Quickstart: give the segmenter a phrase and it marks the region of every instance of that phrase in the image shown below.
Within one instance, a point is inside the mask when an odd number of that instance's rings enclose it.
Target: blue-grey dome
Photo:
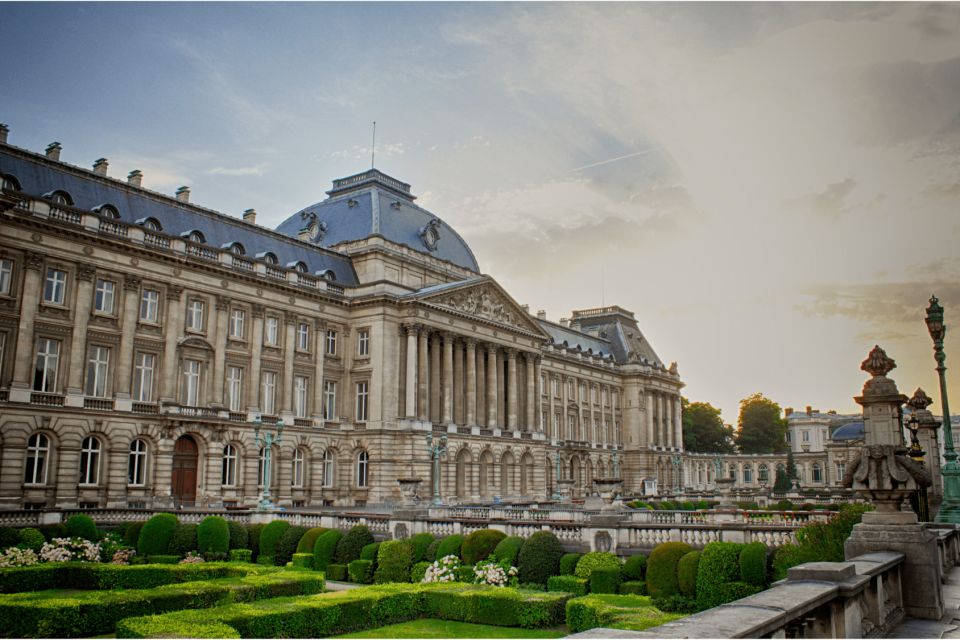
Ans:
[[[833,431],[831,438],[834,441],[844,441],[863,440],[865,436],[865,429],[863,421],[858,421],[845,424]]]
[[[278,232],[295,237],[305,230],[309,232],[309,241],[323,247],[327,247],[376,235],[397,243],[479,273],[478,264],[470,248],[452,228],[432,213],[414,204],[415,197],[409,192],[411,186],[374,169],[362,173],[336,180],[326,200],[307,207],[290,217],[277,227]]]

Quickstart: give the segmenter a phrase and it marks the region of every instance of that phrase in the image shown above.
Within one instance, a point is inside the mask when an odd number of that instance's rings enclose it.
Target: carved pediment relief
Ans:
[[[441,293],[423,300],[428,303],[449,308],[467,315],[519,328],[525,331],[539,334],[543,333],[539,326],[530,318],[528,313],[507,296],[494,284],[489,282],[447,293]]]

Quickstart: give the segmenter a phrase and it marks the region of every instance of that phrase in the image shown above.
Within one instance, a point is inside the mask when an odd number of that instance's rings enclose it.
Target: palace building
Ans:
[[[140,170],[120,180],[110,176],[106,158],[87,169],[62,162],[57,142],[40,155],[8,144],[8,127],[0,126],[0,464],[0,508],[255,506],[265,482],[279,505],[288,507],[351,506],[398,503],[401,479],[419,478],[421,499],[430,497],[433,469],[426,434],[448,436],[438,482],[444,503],[544,500],[554,494],[558,468],[579,497],[591,492],[592,479],[620,473],[627,493],[639,493],[657,478],[662,488],[680,486],[682,474],[669,460],[683,450],[677,365],[665,366],[643,334],[633,313],[617,306],[575,311],[558,324],[520,304],[480,267],[468,244],[442,219],[417,205],[411,186],[374,169],[334,181],[325,198],[293,214],[274,230],[259,226],[253,209],[234,217],[192,204],[187,186],[170,196],[144,189]],[[255,440],[255,423],[283,436],[274,446],[271,478],[264,478],[264,453]]]

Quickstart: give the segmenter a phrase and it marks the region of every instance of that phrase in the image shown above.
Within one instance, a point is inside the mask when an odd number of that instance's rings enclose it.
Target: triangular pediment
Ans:
[[[463,315],[516,328],[545,338],[549,337],[523,307],[518,304],[504,289],[491,278],[484,276],[460,283],[451,283],[421,290],[417,295],[420,301],[430,305],[449,309]]]

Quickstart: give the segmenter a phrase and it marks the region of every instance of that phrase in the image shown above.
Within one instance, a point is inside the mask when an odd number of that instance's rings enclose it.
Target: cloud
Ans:
[[[845,202],[856,186],[856,181],[850,177],[841,181],[829,184],[821,192],[808,194],[798,198],[787,200],[787,205],[795,209],[806,210],[825,219],[837,219],[850,211],[849,205]]]
[[[263,165],[231,168],[216,167],[207,172],[212,175],[233,176],[264,176],[264,170]]]
[[[371,157],[371,147],[356,145],[332,152],[328,155],[332,158],[359,160]],[[377,156],[384,157],[394,157],[402,155],[405,153],[404,143],[387,143],[377,144],[375,151]]]
[[[798,310],[803,314],[826,318],[835,317],[846,317],[872,326],[885,328],[907,324],[921,326],[930,295],[934,292],[945,307],[960,308],[960,285],[955,282],[947,283],[938,280],[858,285],[819,286],[802,292],[811,299],[798,305]]]

